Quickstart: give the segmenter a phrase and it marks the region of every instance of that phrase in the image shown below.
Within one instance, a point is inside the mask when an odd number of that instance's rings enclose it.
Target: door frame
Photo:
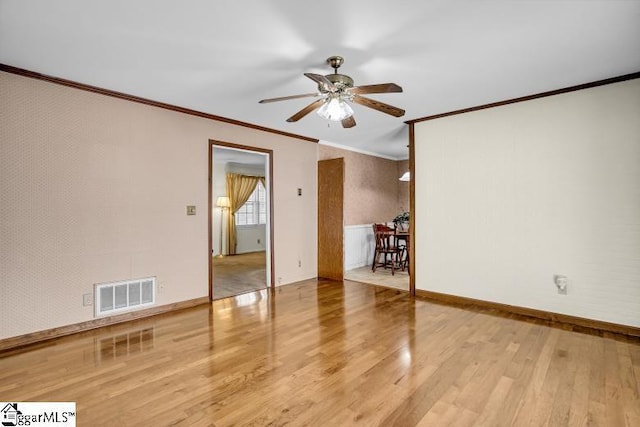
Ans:
[[[266,149],[210,139],[209,141],[208,160],[208,252],[207,257],[208,261],[209,283],[209,302],[213,301],[213,264],[212,260],[213,242],[213,168],[213,151],[214,147],[234,149],[266,154],[267,159],[266,163],[268,171],[266,178],[267,182],[268,205],[269,219],[266,234],[268,241],[269,257],[268,261],[269,273],[267,287],[273,290],[275,285],[274,258],[274,239],[273,226],[274,222],[273,195],[273,150]]]
[[[416,248],[417,244],[415,236],[416,223],[415,216],[415,192],[416,188],[415,161],[415,132],[414,123],[409,123],[409,169],[410,173],[409,192],[409,209],[410,215],[409,228],[410,232],[409,249],[409,260],[410,264],[409,277],[409,292],[411,296],[416,297],[416,283],[415,272]]]

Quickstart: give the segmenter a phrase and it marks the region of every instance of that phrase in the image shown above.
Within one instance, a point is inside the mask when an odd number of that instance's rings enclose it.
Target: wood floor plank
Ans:
[[[212,304],[86,332],[0,354],[0,401],[76,401],[79,425],[102,426],[124,425],[243,426],[287,425],[294,426],[404,426],[456,425],[465,426],[559,425],[640,426],[640,339],[605,333],[584,333],[490,310],[459,308],[412,298],[404,291],[350,282],[308,281],[216,301]]]

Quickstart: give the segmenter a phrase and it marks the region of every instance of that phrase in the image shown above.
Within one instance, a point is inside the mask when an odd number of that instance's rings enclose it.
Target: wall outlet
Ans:
[[[301,267],[302,263],[301,265],[301,260],[298,260],[298,267]]]
[[[261,244],[261,239],[257,239],[257,244]]]
[[[567,294],[568,281],[568,277],[561,275],[554,275],[554,282],[557,288],[558,294],[565,295]]]
[[[83,306],[91,306],[93,303],[93,295],[90,293],[86,293],[88,294],[83,294]]]

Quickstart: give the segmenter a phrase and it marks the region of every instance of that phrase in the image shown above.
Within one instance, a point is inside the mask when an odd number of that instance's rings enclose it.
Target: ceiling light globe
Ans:
[[[324,103],[316,113],[327,120],[336,121],[341,121],[353,115],[353,111],[351,107],[345,102],[336,98],[332,98],[327,102]]]

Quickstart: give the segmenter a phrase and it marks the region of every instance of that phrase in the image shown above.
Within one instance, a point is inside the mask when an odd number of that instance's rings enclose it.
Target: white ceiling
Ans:
[[[213,154],[213,159],[214,163],[221,164],[232,163],[250,166],[258,166],[264,168],[266,164],[266,154],[259,153],[236,149],[214,147]]]
[[[0,63],[314,138],[396,159],[407,158],[407,120],[640,71],[640,1],[596,0],[517,1],[513,0],[488,1],[364,0],[311,2],[299,0],[55,0],[0,0]],[[405,116],[398,119],[358,105],[354,106],[357,127],[347,130],[312,113],[295,124],[284,120],[311,102],[310,98],[258,105],[259,99],[313,92],[317,85],[302,74],[308,72],[327,74],[332,71],[323,61],[332,54],[346,57],[341,72],[352,77],[357,85],[394,82],[404,87],[404,93],[369,96],[407,110]]]

